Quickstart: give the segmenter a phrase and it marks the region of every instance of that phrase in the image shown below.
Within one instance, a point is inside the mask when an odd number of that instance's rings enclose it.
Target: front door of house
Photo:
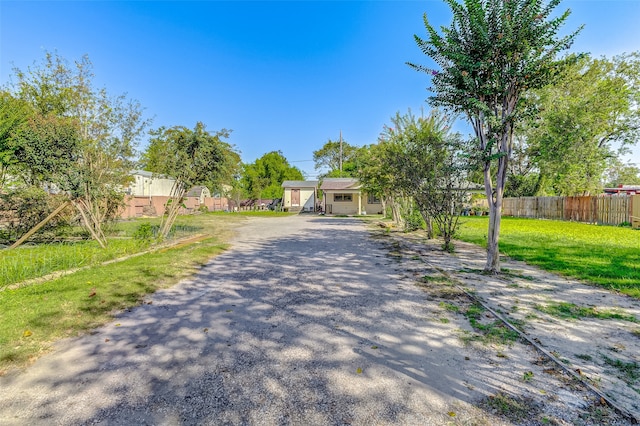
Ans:
[[[300,206],[300,189],[292,189],[291,192],[291,205],[294,206]]]

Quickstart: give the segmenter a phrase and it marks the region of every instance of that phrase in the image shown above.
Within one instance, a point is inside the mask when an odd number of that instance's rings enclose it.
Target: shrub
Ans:
[[[153,226],[148,222],[142,222],[138,227],[133,234],[133,238],[139,240],[146,241],[150,241],[155,238],[158,230],[158,226]]]
[[[41,188],[35,187],[26,187],[12,190],[5,194],[0,194],[0,222],[4,226],[0,236],[3,242],[11,242],[16,240],[42,221],[62,203],[65,202],[65,198],[49,194]],[[34,239],[45,239],[50,238],[61,231],[70,227],[74,215],[71,207],[52,219],[34,235]]]
[[[405,211],[404,221],[404,232],[410,232],[415,231],[420,229],[424,229],[425,223],[423,218],[419,211],[414,205],[410,205]]]

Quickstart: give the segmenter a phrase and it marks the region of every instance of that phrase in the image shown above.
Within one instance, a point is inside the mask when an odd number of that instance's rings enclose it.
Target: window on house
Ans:
[[[369,194],[368,197],[367,203],[370,204],[380,204],[381,202],[380,198],[374,195]]]
[[[334,202],[351,202],[352,200],[352,194],[334,194]]]

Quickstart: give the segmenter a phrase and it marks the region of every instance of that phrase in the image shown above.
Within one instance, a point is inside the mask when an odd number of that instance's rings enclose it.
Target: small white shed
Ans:
[[[281,186],[284,188],[284,192],[282,204],[283,208],[289,211],[315,211],[316,201],[316,196],[318,181],[290,181],[288,180],[283,182]]]

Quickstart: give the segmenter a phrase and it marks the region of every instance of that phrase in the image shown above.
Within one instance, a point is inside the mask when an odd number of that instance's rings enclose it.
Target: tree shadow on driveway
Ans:
[[[490,373],[493,366],[480,364],[480,371],[468,371],[464,364],[467,353],[457,337],[454,325],[433,321],[432,307],[420,289],[396,271],[382,243],[370,238],[362,223],[354,219],[296,217],[250,221],[231,249],[211,261],[194,278],[150,296],[143,305],[126,312],[94,334],[61,342],[55,353],[43,357],[24,373],[1,377],[0,419],[3,423],[112,424],[440,424],[455,420],[483,424],[491,416],[467,404],[499,390],[502,382],[511,379]]]

